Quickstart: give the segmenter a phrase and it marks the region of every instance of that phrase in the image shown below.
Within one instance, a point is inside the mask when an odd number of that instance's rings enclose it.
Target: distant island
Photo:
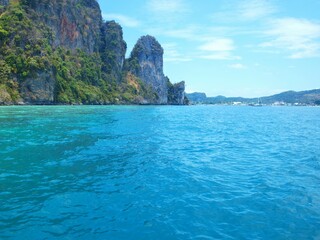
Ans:
[[[277,105],[275,106],[292,105],[300,106],[307,105],[320,105],[320,89],[313,89],[315,90],[300,91],[298,92],[294,91],[290,91],[284,92],[270,96],[261,97],[257,98],[229,97],[221,96],[211,97],[207,97],[205,93],[198,93],[200,92],[190,93],[186,94],[188,98],[192,104],[216,104],[239,105],[249,105],[258,103],[264,105]]]
[[[95,0],[0,0],[0,105],[23,104],[162,104],[184,105],[188,103],[184,93],[185,87],[184,81],[173,85],[163,71],[163,49],[158,41],[152,36],[143,36],[138,40],[131,53],[129,58],[125,58],[127,45],[123,38],[122,27],[114,21],[103,21],[99,3]]]

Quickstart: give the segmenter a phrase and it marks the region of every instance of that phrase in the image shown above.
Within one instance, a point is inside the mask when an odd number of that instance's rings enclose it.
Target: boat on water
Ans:
[[[249,106],[258,107],[262,107],[263,105],[260,98],[258,98],[258,102],[256,103],[250,103]]]

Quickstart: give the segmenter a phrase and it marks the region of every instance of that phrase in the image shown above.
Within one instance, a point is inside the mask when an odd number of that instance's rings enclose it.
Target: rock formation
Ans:
[[[165,78],[163,71],[163,49],[156,39],[151,36],[142,36],[138,41],[134,47],[132,51],[131,56],[129,60],[130,64],[130,71],[139,78],[147,85],[151,87],[158,95],[157,104],[167,104],[168,98],[168,90],[167,81]]]
[[[20,88],[21,96],[24,99],[25,103],[42,104],[52,104],[54,101],[54,92],[55,84],[54,77],[51,72],[40,72],[35,76],[37,76],[35,80],[35,78],[29,78],[24,81],[21,85],[21,90]]]
[[[100,42],[99,36],[102,23],[101,11],[98,3],[94,0],[67,0],[69,1],[61,0],[24,0],[25,4],[25,8],[27,12],[31,13],[35,12],[33,19],[35,21],[46,24],[52,32],[53,38],[52,46],[55,48],[58,47],[65,47],[71,49],[81,49],[89,53],[92,53],[98,50]]]
[[[187,104],[187,100],[188,101],[185,95],[185,82],[183,81],[172,85],[169,81],[168,98],[168,104],[175,105],[182,105]]]
[[[119,82],[122,76],[122,71],[125,59],[125,56],[127,47],[126,43],[123,39],[123,34],[121,26],[114,21],[108,21],[103,25],[102,32],[102,44],[101,55],[103,63],[103,68],[106,73],[112,78],[113,78]]]
[[[184,104],[184,83],[173,85],[165,78],[163,71],[163,49],[154,37],[146,36],[140,38],[134,48],[129,59],[125,60],[126,48],[121,26],[113,21],[103,22],[99,5],[96,0],[18,0],[12,1],[0,0],[0,43],[0,104],[16,104],[21,102],[28,104]]]
[[[194,103],[201,102],[205,102],[207,98],[206,94],[205,93],[197,92],[193,92],[195,93],[190,93],[186,94],[189,100]]]

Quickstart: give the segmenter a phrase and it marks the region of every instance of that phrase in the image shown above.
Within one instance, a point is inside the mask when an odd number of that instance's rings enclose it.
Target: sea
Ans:
[[[0,239],[72,239],[79,240],[102,239],[130,239],[134,240],[153,239],[195,239],[199,240],[218,239],[301,239],[320,240],[320,107],[268,107],[196,105],[191,106],[0,106]]]

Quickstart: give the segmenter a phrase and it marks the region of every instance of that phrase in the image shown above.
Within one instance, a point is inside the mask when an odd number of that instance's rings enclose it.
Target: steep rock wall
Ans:
[[[52,31],[53,36],[52,45],[54,48],[59,47],[65,47],[71,49],[82,49],[89,53],[95,52],[99,50],[100,38],[100,34],[102,23],[101,11],[98,3],[94,0],[23,0],[26,11],[30,12],[34,11],[35,15],[34,20],[47,25]]]
[[[119,24],[114,21],[107,21],[103,26],[102,31],[102,35],[101,56],[103,64],[103,71],[110,77],[118,82],[121,81],[122,73],[125,57],[127,46],[126,42],[123,39],[123,35],[122,28]]]
[[[36,77],[37,78],[29,78],[24,81],[21,85],[21,90],[20,88],[21,95],[25,102],[25,103],[40,104],[52,104],[54,101],[54,96],[55,82],[54,77],[50,71],[48,72],[39,72]]]
[[[163,70],[163,49],[159,43],[154,37],[150,36],[142,36],[138,41],[134,47],[129,60],[129,70],[136,76],[141,79],[144,83],[152,88],[159,98],[153,103],[158,104],[168,104],[168,90],[167,81],[164,75]]]
[[[123,104],[131,103],[138,104],[168,104],[168,90],[170,94],[170,103],[180,104],[184,87],[170,88],[163,72],[163,49],[154,37],[146,36],[140,38],[134,48],[129,59],[125,61],[126,45],[124,40],[121,26],[113,21],[103,23],[98,1],[93,0],[0,0],[0,41],[0,104],[14,104],[18,103],[39,104],[106,104],[110,103]]]
[[[172,85],[169,81],[168,84],[169,85],[168,92],[168,104],[177,105],[182,105],[186,104],[187,98],[186,100],[185,91],[185,82],[183,81]]]

